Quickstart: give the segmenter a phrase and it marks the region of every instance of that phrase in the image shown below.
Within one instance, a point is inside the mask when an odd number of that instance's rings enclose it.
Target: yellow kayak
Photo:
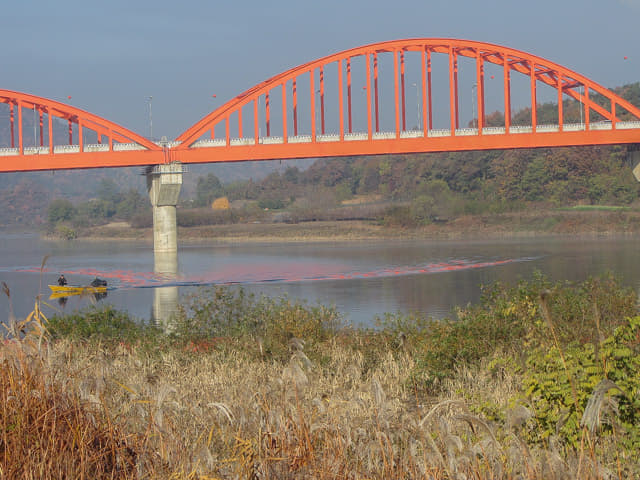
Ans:
[[[53,295],[60,296],[74,295],[78,295],[88,293],[107,293],[107,286],[96,286],[98,287],[90,286],[64,285],[65,286],[55,285],[49,285]]]

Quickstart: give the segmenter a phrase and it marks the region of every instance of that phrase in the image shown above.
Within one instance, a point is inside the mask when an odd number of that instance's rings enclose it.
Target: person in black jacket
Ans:
[[[106,287],[107,285],[107,281],[97,277],[91,282],[91,286],[96,287],[102,287],[102,286]]]
[[[63,286],[67,285],[67,281],[64,275],[62,273],[57,280],[59,286]]]

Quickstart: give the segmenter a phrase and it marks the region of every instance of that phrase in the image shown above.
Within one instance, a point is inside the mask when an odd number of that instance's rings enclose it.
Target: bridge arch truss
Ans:
[[[590,79],[556,63],[512,48],[475,41],[440,38],[424,38],[381,42],[344,51],[292,68],[253,87],[214,110],[179,136],[170,157],[186,163],[401,153],[544,147],[622,143],[640,143],[640,109]],[[512,77],[515,73],[528,78],[529,120],[527,125],[513,123]],[[500,84],[504,119],[501,127],[489,126],[487,118],[488,70],[492,71],[491,82]],[[405,74],[410,54],[419,65],[415,83],[417,122],[408,129],[408,87]],[[540,88],[555,90],[556,113],[553,124],[541,122],[537,115],[541,105],[538,99]],[[474,117],[468,125],[462,125],[461,100],[463,87],[466,93],[471,91]],[[580,121],[568,121],[565,110],[571,99],[580,105]],[[384,102],[380,86],[383,79],[392,85],[391,101]],[[390,104],[392,128],[384,128],[381,111]],[[461,86],[462,69],[471,88]],[[329,111],[333,111],[332,122],[327,117]]]
[[[162,147],[126,128],[93,114],[72,106],[49,99],[25,93],[7,90],[0,90],[0,104],[6,104],[8,120],[7,144],[0,146],[0,172],[17,171],[143,165],[162,163],[165,157]],[[33,118],[28,132],[25,127],[27,116]],[[61,137],[67,137],[69,142],[60,142]]]

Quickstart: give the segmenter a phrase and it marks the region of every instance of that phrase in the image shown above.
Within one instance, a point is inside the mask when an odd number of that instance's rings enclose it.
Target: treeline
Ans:
[[[116,220],[127,221],[134,225],[146,225],[151,223],[151,208],[149,200],[133,188],[122,192],[116,183],[109,179],[103,179],[97,189],[95,198],[74,205],[70,200],[63,198],[57,198],[50,203],[47,212],[48,232],[57,234],[65,238],[74,238],[78,235],[78,231],[84,228],[104,224]]]
[[[210,176],[198,182],[197,205],[208,205],[215,197],[225,195],[232,201],[251,201],[262,209],[287,211],[286,218],[292,221],[310,219],[339,219],[347,209],[351,218],[372,217],[391,224],[416,225],[446,220],[456,216],[514,211],[527,208],[533,203],[549,208],[582,204],[595,205],[629,205],[638,199],[639,187],[631,172],[632,166],[628,164],[626,147],[614,146],[458,153],[334,159],[319,161],[306,171],[289,168],[282,173],[274,172],[260,182],[244,182],[207,189],[214,180]],[[360,206],[341,205],[357,198],[366,199]]]
[[[318,160],[306,170],[293,167],[271,173],[261,181],[238,181],[224,184],[214,174],[198,177],[193,199],[183,199],[178,212],[178,224],[182,226],[261,221],[293,222],[319,220],[371,220],[389,225],[414,226],[449,220],[461,215],[493,214],[532,208],[553,208],[578,205],[630,205],[638,199],[639,187],[631,172],[633,166],[627,162],[627,146],[594,146],[583,147],[485,151],[344,158]],[[113,181],[103,180],[94,199],[76,206],[65,200],[54,200],[49,210],[49,225],[62,222],[73,228],[119,219],[129,221],[135,226],[149,226],[151,222],[149,202],[134,190],[122,193]],[[563,106],[565,123],[578,123],[585,120],[585,112],[575,100],[565,100]],[[548,103],[537,106],[538,124],[557,123],[557,104]],[[632,104],[640,105],[640,82],[613,90]],[[514,113],[511,125],[531,125],[531,110],[527,108]],[[486,116],[487,126],[504,126],[504,114],[496,111]],[[232,205],[228,210],[211,210],[213,200],[226,196]],[[591,95],[594,101],[608,108],[607,100],[597,95]],[[622,121],[631,119],[628,113],[620,108],[618,114]],[[602,119],[592,111],[589,119],[594,122]]]
[[[274,172],[259,182],[249,181],[223,185],[212,175],[198,179],[195,205],[206,206],[215,198],[226,194],[230,200],[254,201],[264,209],[288,210],[288,219],[317,219],[321,217],[339,218],[340,203],[364,196],[386,205],[384,209],[374,208],[376,218],[390,224],[418,225],[466,214],[498,213],[528,208],[533,202],[549,208],[582,204],[595,205],[629,205],[638,198],[639,187],[631,172],[633,166],[627,163],[627,146],[594,146],[583,147],[488,151],[345,158],[319,160],[304,172],[292,166],[283,172]],[[566,99],[563,106],[565,123],[578,123],[585,120],[585,115],[578,102]],[[538,124],[557,123],[557,104],[549,103],[537,106]],[[617,93],[633,104],[640,105],[640,82],[615,89]],[[527,108],[516,112],[512,120],[513,125],[531,125],[531,110]],[[504,115],[498,112],[487,115],[487,126],[504,125]],[[605,98],[595,95],[592,99],[608,108]],[[600,116],[591,111],[591,121],[601,121]],[[622,120],[629,119],[629,114],[623,111],[618,114]],[[371,202],[366,202],[368,211],[372,211]]]

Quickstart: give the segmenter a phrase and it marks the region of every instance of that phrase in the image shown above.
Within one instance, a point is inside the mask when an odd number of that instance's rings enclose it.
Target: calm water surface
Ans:
[[[61,271],[74,284],[88,284],[95,275],[106,278],[114,289],[101,302],[123,309],[142,319],[149,319],[157,285],[179,285],[180,296],[196,292],[201,284],[227,284],[240,285],[249,291],[270,296],[288,295],[292,299],[335,306],[351,323],[371,325],[375,317],[386,312],[420,312],[438,319],[449,315],[453,308],[478,301],[482,286],[500,281],[512,284],[538,270],[554,280],[580,280],[612,270],[626,285],[640,289],[640,238],[590,239],[546,238],[475,241],[431,241],[272,245],[202,245],[182,247],[179,252],[178,277],[168,281],[153,274],[154,262],[151,245],[109,242],[97,243],[41,241],[37,235],[0,233],[0,280],[9,284],[15,313],[22,317],[32,310],[35,297],[40,289],[48,295],[47,284],[54,282]],[[90,299],[71,297],[63,308],[53,299],[44,311],[49,314],[56,308],[69,312],[90,305]],[[0,297],[0,322],[7,318],[9,306],[6,296]],[[49,255],[42,278],[38,270],[45,255]]]

